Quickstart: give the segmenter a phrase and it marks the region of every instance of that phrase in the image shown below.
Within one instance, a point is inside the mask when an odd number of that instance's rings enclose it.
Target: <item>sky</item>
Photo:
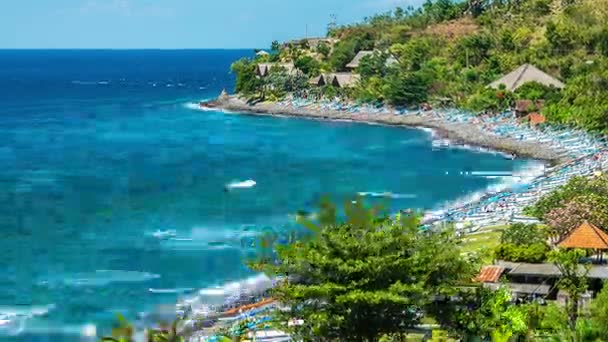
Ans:
[[[274,40],[284,41],[290,39],[305,37],[308,29],[308,37],[324,36],[331,13],[336,15],[338,24],[346,24],[361,20],[365,17],[397,7],[418,6],[423,0],[3,0],[0,18],[0,49],[108,48],[115,49],[133,49],[144,48],[167,49],[208,48],[265,48]]]

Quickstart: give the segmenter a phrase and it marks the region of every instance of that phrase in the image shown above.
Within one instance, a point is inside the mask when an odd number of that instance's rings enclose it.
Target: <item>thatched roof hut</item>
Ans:
[[[356,69],[359,65],[361,61],[364,57],[369,56],[373,54],[373,51],[359,51],[356,55],[346,66],[347,68],[352,69]]]
[[[508,91],[514,91],[527,82],[537,82],[546,86],[551,86],[560,89],[565,87],[565,84],[553,77],[549,75],[532,65],[528,64],[524,64],[513,71],[505,75],[499,79],[491,83],[489,87],[498,89],[503,83]]]
[[[347,88],[355,86],[360,79],[359,75],[351,73],[335,73],[330,75],[330,82],[327,83],[336,87],[343,88]]]
[[[259,63],[256,67],[256,73],[259,77],[263,77],[267,76],[270,71],[274,66],[281,67],[285,69],[286,69],[287,73],[291,75],[296,73],[297,71],[293,63],[281,63],[277,64],[273,63]]]
[[[309,82],[310,85],[317,86],[322,86],[326,85],[331,82],[330,75],[328,75],[322,74],[318,76],[310,79]]]
[[[267,56],[271,54],[263,50],[261,50],[257,52],[256,55],[257,56]]]

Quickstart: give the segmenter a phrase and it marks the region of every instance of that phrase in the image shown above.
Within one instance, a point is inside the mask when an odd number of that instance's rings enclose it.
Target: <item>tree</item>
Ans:
[[[353,59],[356,54],[356,42],[349,40],[347,41],[341,41],[336,44],[330,57],[329,60],[330,65],[337,71],[341,71],[345,70],[345,66]]]
[[[601,227],[608,227],[608,199],[592,194],[578,196],[577,197],[565,203],[562,207],[554,209],[545,215],[544,219],[551,228],[552,235],[556,238],[560,238],[578,226],[586,220]]]
[[[255,70],[257,66],[248,59],[244,58],[234,62],[231,66],[231,70],[236,76],[236,81],[235,90],[237,93],[241,93],[245,95],[248,95],[260,90],[262,83],[257,77]]]
[[[460,293],[457,297],[458,301],[454,304],[445,306],[444,303],[439,303],[433,308],[437,310],[436,315],[441,325],[458,335],[463,337],[465,341],[469,340],[473,341],[477,340],[508,341],[515,336],[526,334],[527,326],[527,310],[514,304],[509,290],[504,287],[494,290],[482,287],[477,287],[474,292],[468,291]]]
[[[385,78],[385,83],[383,87],[383,95],[389,104],[397,106],[408,106],[417,105],[427,100],[428,94],[429,81],[423,77],[423,74],[416,72],[396,72],[398,73],[393,73]]]
[[[329,56],[331,52],[331,48],[330,47],[326,42],[322,41],[317,44],[317,52],[322,55],[325,59]]]
[[[501,237],[501,243],[510,243],[518,245],[529,245],[537,243],[544,243],[546,240],[546,234],[535,224],[531,224],[527,225],[522,223],[516,223],[510,225],[502,232]]]
[[[273,40],[271,44],[271,51],[274,53],[278,53],[280,49],[280,44],[277,40]]]
[[[289,275],[291,279],[278,286],[272,294],[289,307],[284,319],[298,318],[303,320],[305,324],[292,328],[294,336],[308,340],[318,337],[329,340],[348,341],[373,341],[385,334],[402,333],[417,324],[422,310],[434,300],[435,296],[452,293],[454,285],[460,281],[470,279],[474,273],[473,265],[462,256],[453,231],[446,231],[421,233],[417,216],[402,216],[392,219],[377,216],[378,209],[366,209],[359,199],[354,204],[347,200],[344,207],[346,222],[336,224],[337,208],[326,203],[319,215],[320,226],[307,221],[300,222],[318,232],[314,238],[289,245],[277,247],[277,262],[259,264],[255,267],[271,274]]]
[[[577,197],[586,195],[595,194],[603,198],[608,198],[608,177],[604,175],[599,177],[592,178],[578,177],[574,177],[568,181],[565,185],[544,196],[533,206],[526,208],[525,212],[530,215],[538,218],[543,219],[546,214],[557,208],[562,208],[566,204]]]
[[[557,284],[558,288],[567,292],[569,296],[569,300],[567,304],[568,319],[571,330],[575,331],[578,318],[579,306],[579,302],[581,295],[585,293],[587,289],[587,275],[589,271],[589,264],[580,264],[581,259],[585,254],[583,250],[575,250],[557,250],[550,253],[549,259],[559,269],[561,276]]]
[[[294,64],[296,68],[300,70],[305,74],[309,76],[318,76],[320,69],[320,65],[318,61],[310,56],[307,55],[299,57]]]
[[[608,340],[608,287],[605,282],[602,290],[597,294],[596,298],[592,301],[591,306],[591,320],[598,332],[599,336],[602,340]]]

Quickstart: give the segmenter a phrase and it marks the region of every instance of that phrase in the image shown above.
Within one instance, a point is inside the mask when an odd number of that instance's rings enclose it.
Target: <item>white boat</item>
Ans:
[[[175,230],[158,230],[152,234],[155,238],[160,239],[168,239],[176,236],[177,235]]]

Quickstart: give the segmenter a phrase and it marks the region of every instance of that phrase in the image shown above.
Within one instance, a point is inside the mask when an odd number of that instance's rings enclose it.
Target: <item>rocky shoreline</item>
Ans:
[[[486,132],[480,128],[470,124],[452,122],[435,117],[430,117],[423,115],[398,115],[386,113],[367,113],[363,112],[353,113],[328,109],[320,109],[304,107],[296,108],[278,105],[277,103],[265,102],[254,104],[249,104],[245,101],[235,96],[221,96],[217,99],[206,103],[205,107],[221,109],[230,113],[271,116],[287,116],[320,120],[337,121],[346,121],[408,127],[422,127],[434,129],[441,137],[457,144],[467,144],[517,155],[519,157],[524,157],[547,161],[553,165],[567,162],[571,159],[562,157],[562,151],[541,144],[501,137]]]

